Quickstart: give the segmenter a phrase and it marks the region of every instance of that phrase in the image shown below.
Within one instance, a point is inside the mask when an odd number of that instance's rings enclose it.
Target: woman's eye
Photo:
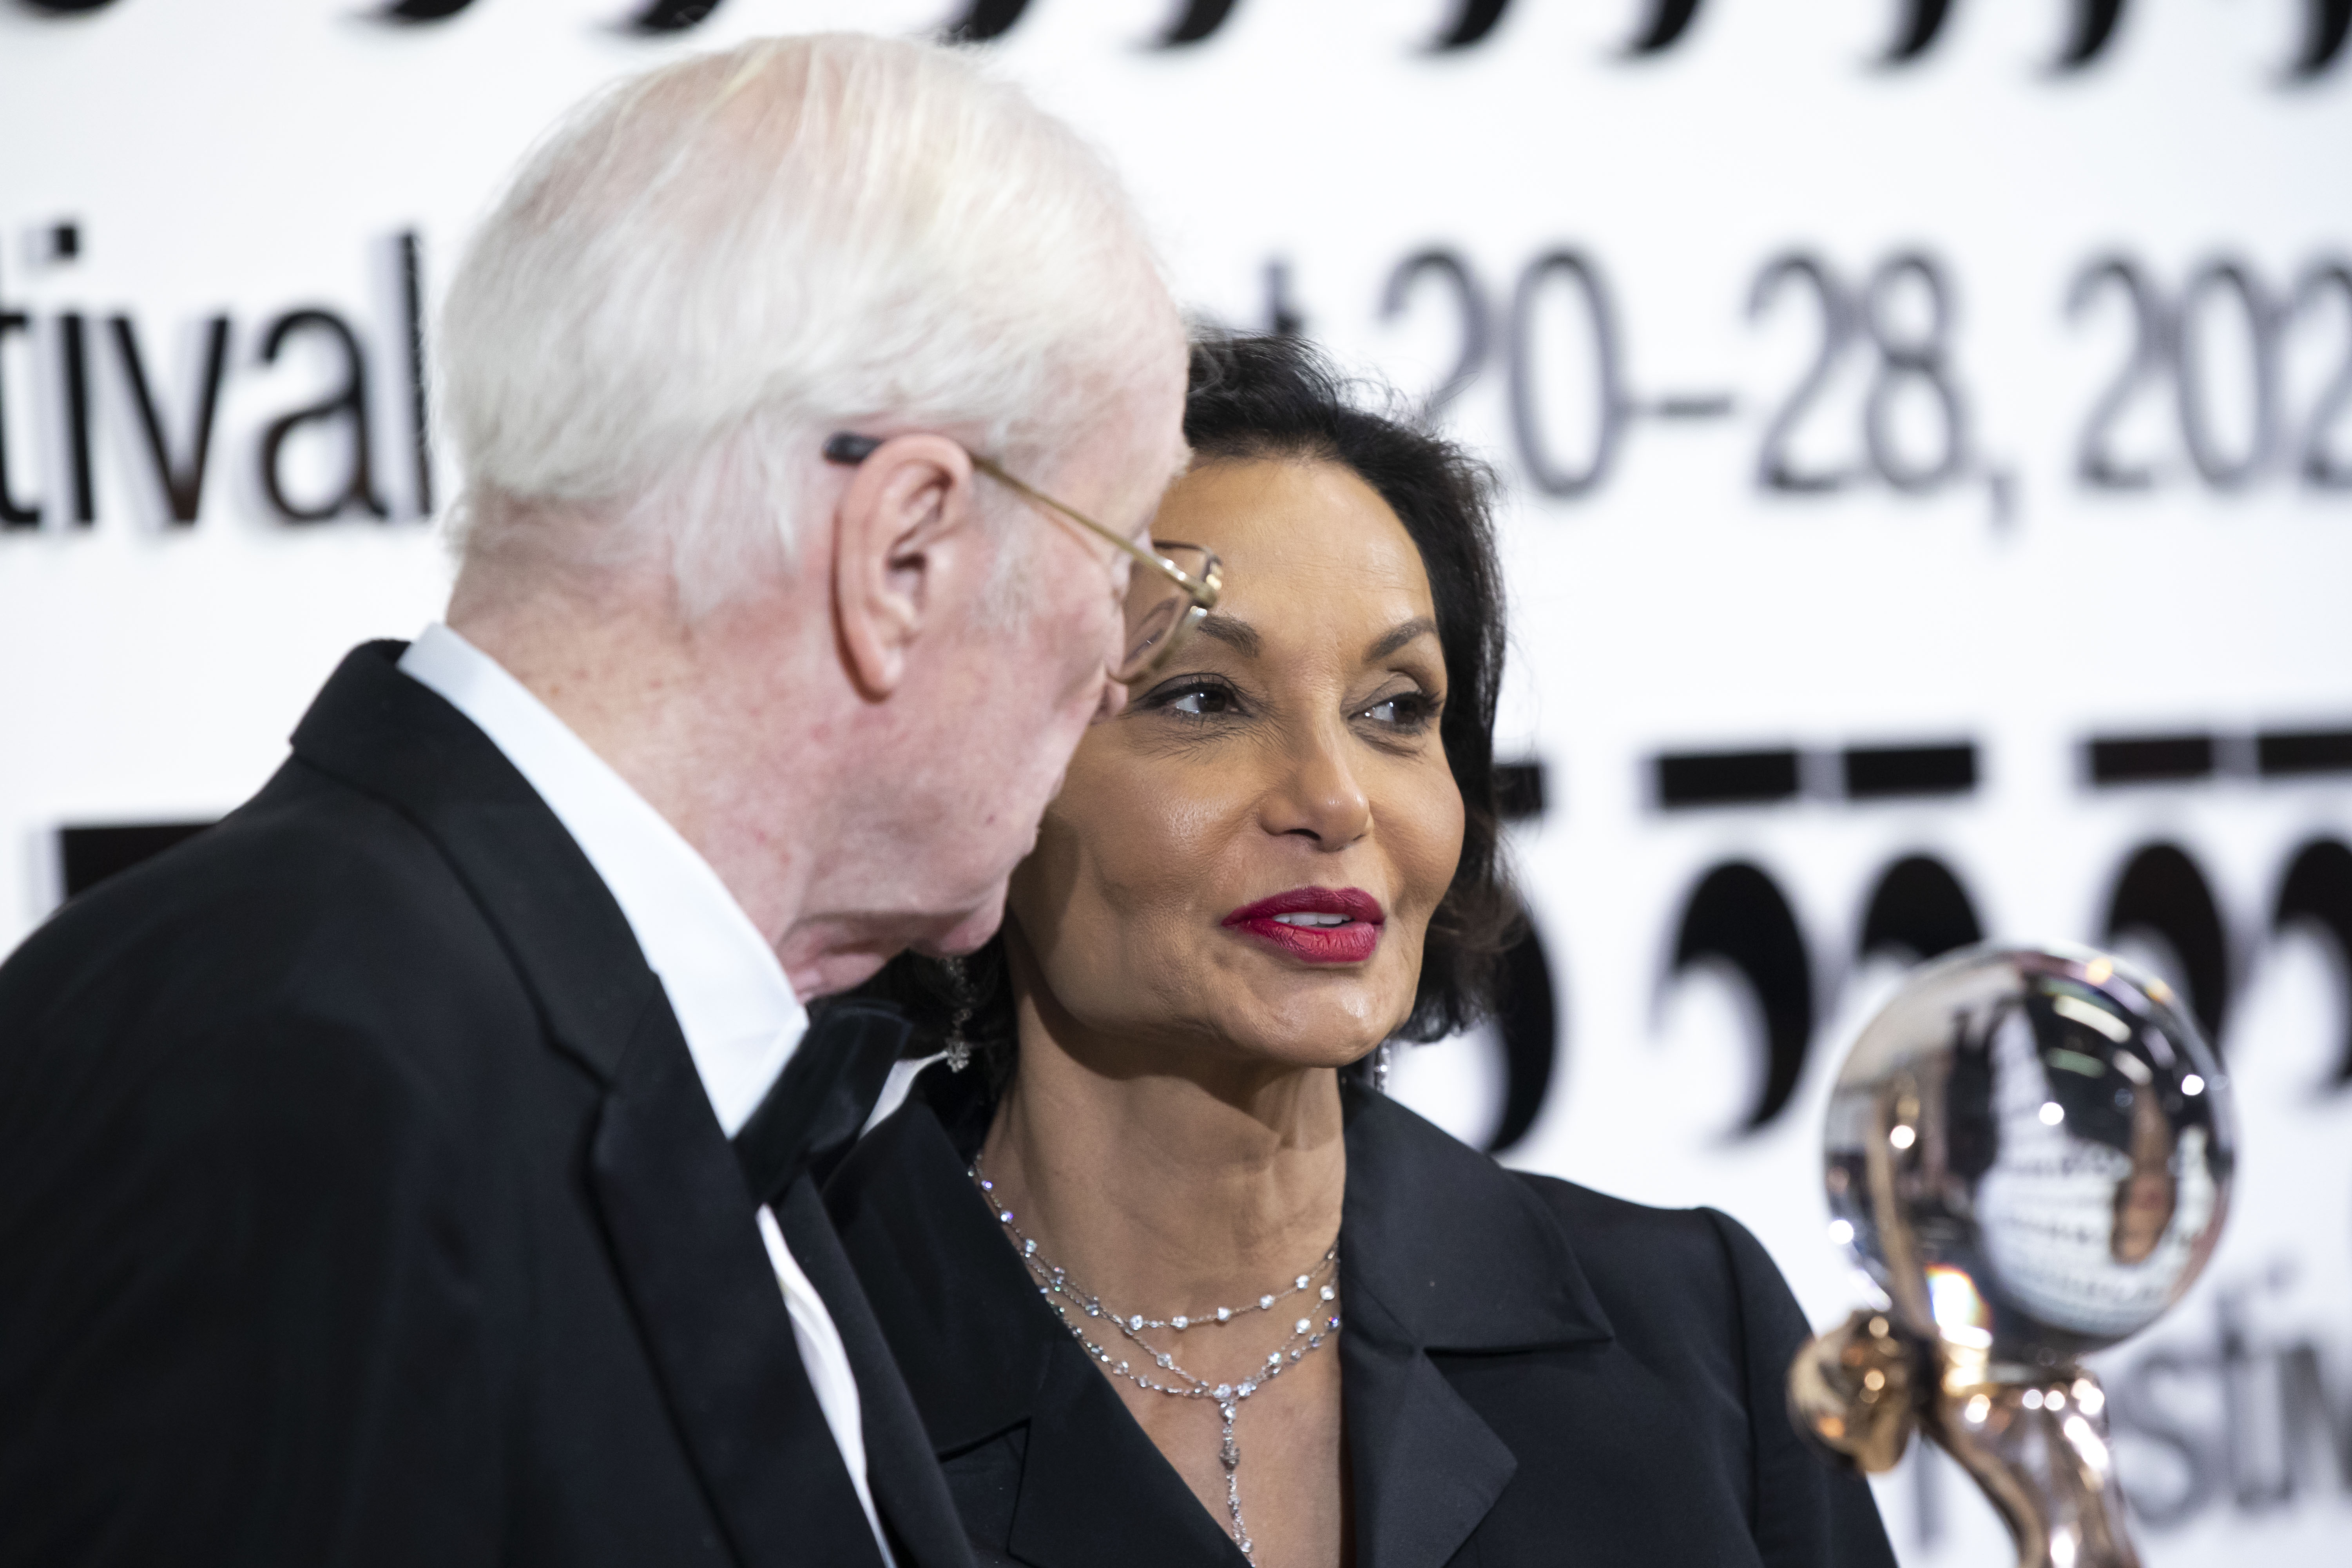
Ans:
[[[1237,707],[1234,693],[1221,685],[1202,682],[1167,688],[1145,700],[1145,706],[1194,719],[1224,716],[1235,711]]]
[[[1408,691],[1385,698],[1362,710],[1360,716],[1395,729],[1410,731],[1421,728],[1427,722],[1434,708],[1434,703],[1424,692]]]

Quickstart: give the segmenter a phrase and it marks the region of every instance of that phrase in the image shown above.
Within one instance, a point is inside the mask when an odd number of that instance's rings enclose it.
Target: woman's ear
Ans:
[[[833,595],[835,624],[845,665],[860,694],[872,702],[887,699],[903,680],[908,650],[940,618],[943,569],[957,552],[972,549],[972,465],[963,447],[941,436],[914,434],[892,437],[875,449],[851,473],[834,511]]]

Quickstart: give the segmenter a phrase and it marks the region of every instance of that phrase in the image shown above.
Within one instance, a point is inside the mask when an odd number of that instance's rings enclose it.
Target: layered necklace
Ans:
[[[1001,1204],[976,1155],[968,1173],[1016,1249],[1049,1306],[1087,1352],[1114,1374],[1147,1391],[1178,1398],[1214,1401],[1222,1417],[1221,1461],[1224,1473],[1232,1537],[1242,1553],[1255,1565],[1254,1544],[1244,1522],[1237,1479],[1240,1454],[1234,1426],[1241,1405],[1325,1342],[1341,1326],[1337,1309],[1337,1240],[1309,1269],[1244,1304],[1160,1318],[1114,1310],[1041,1254],[1036,1241],[1023,1233],[1013,1212]],[[1177,1365],[1171,1352],[1159,1349],[1142,1337],[1146,1331],[1185,1331],[1233,1323],[1253,1313],[1273,1313],[1283,1302],[1312,1291],[1315,1295],[1285,1340],[1258,1369],[1237,1383],[1212,1383]],[[1107,1323],[1149,1362],[1143,1370],[1091,1335],[1088,1322]]]

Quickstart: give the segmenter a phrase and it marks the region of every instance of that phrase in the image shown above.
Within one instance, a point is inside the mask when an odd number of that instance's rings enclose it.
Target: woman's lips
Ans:
[[[1377,948],[1385,914],[1378,900],[1359,889],[1307,888],[1291,889],[1234,910],[1223,922],[1224,927],[1252,936],[1309,963],[1353,963],[1367,961]]]

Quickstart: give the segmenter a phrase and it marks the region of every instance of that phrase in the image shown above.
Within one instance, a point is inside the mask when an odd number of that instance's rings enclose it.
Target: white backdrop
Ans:
[[[2352,88],[2340,0],[1009,0],[976,7],[1000,64],[1101,142],[1134,181],[1187,300],[1243,325],[1282,316],[1420,395],[1455,381],[1446,417],[1504,470],[1516,638],[1505,753],[1541,764],[1546,805],[1516,835],[1558,1002],[1549,1092],[1533,1100],[1523,1038],[1516,1161],[1655,1203],[1718,1205],[1759,1232],[1821,1322],[1856,1299],[1822,1230],[1818,1112],[1843,1047],[1900,971],[1864,935],[1921,942],[1923,875],[1866,915],[1886,867],[1931,857],[1987,935],[2114,940],[2173,973],[2216,1018],[2247,1123],[2233,1227],[2203,1286],[2156,1331],[2103,1359],[2149,1563],[2342,1563],[2352,1526],[2352,1017],[2347,988],[2352,828]],[[58,899],[61,826],[208,820],[259,784],[311,693],[352,642],[409,634],[438,611],[449,574],[425,519],[456,476],[417,472],[402,237],[411,236],[426,310],[500,174],[558,109],[611,75],[761,31],[937,28],[958,0],[730,0],[667,35],[626,26],[646,0],[410,0],[443,18],[388,24],[363,0],[112,0],[74,14],[0,0],[0,430],[7,484],[0,538],[0,951]],[[2006,1562],[1998,1523],[1941,1462],[1881,1485],[1898,1548],[1916,1565]],[[1491,1137],[1512,1095],[1492,1036],[1413,1054],[1399,1090],[1473,1138]],[[200,481],[192,458],[219,317],[218,400]],[[1943,747],[1873,763],[1846,748]]]

